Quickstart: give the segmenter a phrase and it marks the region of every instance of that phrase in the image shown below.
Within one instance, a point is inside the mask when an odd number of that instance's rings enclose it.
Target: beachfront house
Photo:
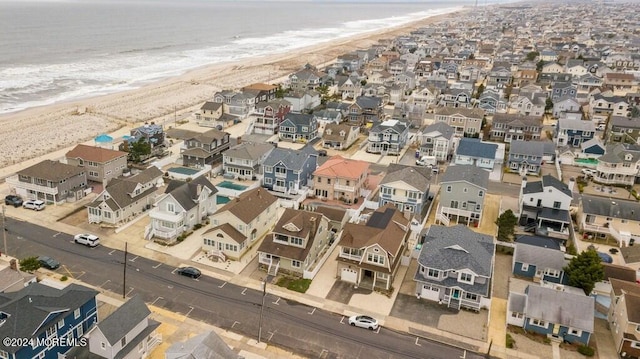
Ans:
[[[264,102],[260,102],[256,105],[252,115],[254,119],[253,124],[253,132],[257,134],[263,134],[272,135],[277,133],[280,125],[286,115],[293,110],[292,104],[289,101],[280,99],[276,99]]]
[[[390,164],[387,169],[387,173],[379,183],[378,204],[381,207],[389,203],[396,207],[402,212],[420,216],[428,202],[431,180],[431,169],[426,167],[419,167]]]
[[[281,273],[312,279],[317,271],[312,270],[319,265],[318,261],[325,252],[329,244],[329,238],[330,232],[328,219],[320,213],[286,208],[282,215],[271,232],[265,237],[257,251],[259,259],[259,268],[266,271],[268,275],[276,276]]]
[[[437,225],[431,225],[421,239],[422,245],[418,259],[418,268],[414,276],[416,284],[416,297],[438,302],[456,310],[463,308],[478,311],[483,308],[489,309],[491,302],[491,283],[495,253],[495,247],[491,236],[475,232],[462,225],[448,227]]]
[[[321,199],[336,200],[340,200],[349,203],[358,203],[362,198],[368,184],[368,179],[369,163],[364,161],[348,159],[340,156],[333,156],[315,170],[313,174],[312,186],[315,196]]]
[[[322,138],[323,147],[338,150],[345,150],[355,143],[359,137],[360,129],[358,126],[354,126],[347,124],[342,124],[330,123],[325,126]]]
[[[155,202],[157,187],[164,184],[162,171],[154,166],[152,166],[133,176],[115,179],[110,182],[98,196],[95,200],[87,205],[88,215],[88,222],[97,224],[102,223],[110,225],[119,225],[132,219],[145,211],[149,210]]]
[[[241,260],[244,254],[271,229],[277,220],[278,199],[263,188],[258,187],[244,192],[238,197],[230,201],[216,211],[210,218],[212,228],[208,230],[202,235],[203,239],[202,249],[209,258],[224,261],[228,259]]]
[[[195,116],[197,124],[204,127],[211,127],[221,129],[229,127],[238,122],[238,117],[223,112],[224,107],[222,103],[207,101],[201,106],[200,111],[195,113]]]
[[[489,178],[489,171],[483,169],[476,166],[468,165],[457,165],[449,167],[442,177],[440,191],[440,200],[436,212],[436,221],[448,226],[451,220],[455,219],[457,223],[464,223],[478,228],[481,221],[484,204],[484,200],[487,189]]]
[[[1,357],[14,359],[39,358],[59,358],[74,347],[72,343],[80,343],[80,339],[98,322],[97,303],[96,299],[97,291],[77,284],[70,284],[62,289],[52,287],[38,283],[33,283],[19,291],[8,293],[0,293],[0,335],[4,338],[21,338],[21,340],[29,341],[30,345],[8,345],[4,343],[0,344],[0,351]],[[51,338],[65,338],[67,341],[57,340]]]
[[[301,112],[310,111],[318,107],[321,103],[321,94],[313,90],[305,90],[303,91],[298,91],[290,92],[284,95],[284,100],[291,104],[291,111],[297,112]]]
[[[279,127],[278,136],[281,141],[300,142],[306,143],[313,140],[318,137],[318,124],[316,119],[311,114],[291,113],[285,114],[285,116]]]
[[[410,231],[410,223],[397,208],[389,204],[375,210],[365,223],[346,223],[339,242],[338,263],[336,276],[343,281],[351,283],[360,288],[390,290],[396,274],[400,266],[402,254],[406,246]]]
[[[407,123],[403,121],[394,119],[392,120],[386,120],[380,123],[374,123],[374,125],[369,131],[367,153],[379,153],[383,155],[400,155],[402,149],[406,146],[408,138],[409,127]]]
[[[306,145],[302,149],[298,150],[283,148],[274,148],[262,162],[262,186],[271,191],[286,195],[296,195],[305,187],[310,187],[311,177],[317,166],[317,161],[318,153],[312,146]]]
[[[104,186],[108,184],[111,179],[116,178],[122,175],[125,168],[127,168],[127,158],[128,154],[125,152],[98,147],[79,144],[70,151],[66,153],[65,158],[67,164],[79,167],[84,167],[86,172],[88,181],[98,182]]]
[[[87,186],[87,169],[50,160],[45,160],[18,171],[16,175],[8,177],[6,181],[17,195],[29,199],[36,199],[55,204],[62,203],[67,201],[72,202],[76,201],[85,197]]]
[[[217,189],[204,175],[187,182],[175,180],[169,182],[163,195],[159,196],[149,214],[152,223],[146,228],[145,235],[146,239],[158,238],[165,242],[171,243],[184,233],[187,233],[202,226],[208,220],[208,216],[216,211],[216,197]]]
[[[255,180],[261,172],[261,167],[264,161],[269,155],[274,148],[274,145],[266,143],[243,142],[223,152],[223,173],[232,175],[236,178],[244,180]]]
[[[223,113],[234,116],[239,120],[245,119],[254,109],[257,102],[255,93],[246,93],[235,91],[226,90],[215,93],[212,101],[218,103],[223,103]]]
[[[222,152],[226,150],[230,147],[230,134],[226,132],[215,129],[211,129],[203,133],[198,133],[193,135],[186,139],[180,150],[182,161],[184,166],[199,168],[204,168],[222,160]]]
[[[257,104],[264,102],[272,101],[276,99],[279,86],[274,84],[260,83],[253,83],[242,88],[243,93],[246,93],[254,95]]]
[[[570,208],[573,197],[572,191],[575,184],[572,180],[568,186],[551,175],[542,176],[541,181],[529,182],[525,176],[522,180],[519,197],[519,212],[520,214],[519,223],[528,230],[534,230],[539,235],[548,236],[565,240],[569,237],[569,228],[571,220],[570,212]]]
[[[165,137],[163,126],[152,122],[146,123],[139,127],[132,129],[129,136],[125,136],[123,142],[119,146],[119,150],[127,152],[132,143],[143,142],[149,144],[151,148],[151,151],[147,158],[141,158],[142,161],[153,156],[157,156],[165,152],[166,148]]]

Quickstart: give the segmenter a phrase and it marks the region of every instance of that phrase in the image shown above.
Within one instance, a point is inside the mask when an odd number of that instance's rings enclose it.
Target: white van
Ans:
[[[91,234],[78,234],[74,236],[74,242],[76,243],[85,245],[91,247],[96,247],[100,242],[99,237],[96,236]]]
[[[34,210],[39,211],[43,210],[45,208],[45,204],[44,201],[40,200],[28,200],[23,203],[23,207],[25,208]]]
[[[416,165],[421,166],[436,166],[437,164],[437,158],[434,156],[422,156],[420,159],[416,160]]]

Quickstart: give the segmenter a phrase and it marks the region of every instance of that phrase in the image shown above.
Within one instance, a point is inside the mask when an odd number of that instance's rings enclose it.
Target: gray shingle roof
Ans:
[[[166,186],[165,193],[169,194],[187,211],[197,206],[198,192],[198,187],[203,188],[205,187],[211,190],[210,196],[215,195],[219,190],[204,176],[200,176],[188,182],[176,180],[173,180]]]
[[[224,156],[236,159],[240,159],[255,160],[260,158],[266,153],[268,153],[273,150],[274,146],[272,144],[264,143],[243,142],[229,149],[224,152]]]
[[[98,323],[97,326],[111,345],[113,345],[119,341],[144,319],[148,317],[151,313],[140,295],[135,295],[107,317]]]
[[[573,119],[564,118],[560,118],[558,121],[558,129],[577,130],[595,132],[595,125],[593,121],[588,121]]]
[[[509,294],[508,307],[508,311],[513,312],[520,313],[524,313],[524,311],[526,303],[526,296],[523,294],[517,293],[513,293],[513,292]]]
[[[459,142],[456,152],[457,155],[461,155],[479,158],[495,159],[496,153],[498,147],[497,144],[481,142],[479,139],[466,138],[462,138]]]
[[[449,140],[452,138],[455,131],[453,127],[444,122],[439,121],[432,124],[426,127],[421,131],[423,135],[425,135],[436,132],[440,133],[440,136]]]
[[[605,149],[605,153],[603,156],[599,157],[599,161],[610,163],[630,163],[634,164],[640,160],[640,149],[633,145],[627,144],[614,144],[610,145],[607,145]],[[624,159],[630,155],[631,160]]]
[[[287,169],[296,170],[301,170],[311,154],[315,152],[317,157],[317,152],[310,146],[306,146],[301,150],[296,150],[284,148],[274,148],[272,152],[266,157],[263,163],[264,166],[273,166],[279,163],[283,163]],[[309,150],[303,150],[309,148]]]
[[[472,165],[456,165],[454,166],[449,166],[443,176],[441,183],[452,182],[466,181],[479,187],[486,189],[488,185],[489,177],[489,171],[480,168]]]
[[[514,154],[536,156],[538,157],[538,162],[540,162],[544,153],[544,143],[537,141],[526,141],[516,140],[511,142],[509,153]]]
[[[527,294],[527,299],[525,309],[525,317],[543,320],[548,323],[553,323],[589,332],[593,332],[594,328],[594,318],[593,314],[595,305],[594,298],[583,294],[578,294],[566,291],[557,290],[553,288],[548,288],[537,285],[529,285],[526,290]]]
[[[516,243],[516,247],[514,253],[514,262],[524,263],[534,265],[539,269],[545,269],[549,268],[551,269],[562,270],[563,268],[568,262],[564,257],[564,253],[556,249],[547,248],[521,243]]]
[[[62,290],[37,283],[33,283],[19,291],[8,293],[0,293],[0,311],[9,315],[5,320],[4,324],[0,326],[0,337],[27,338],[38,336],[46,330],[50,325],[41,325],[48,318],[49,324],[54,323],[63,318],[73,315],[73,311],[96,296],[98,292],[92,289],[75,284],[71,284]],[[21,348],[14,346],[10,347],[0,344],[0,350],[4,350],[10,353],[14,353]]]
[[[376,109],[380,107],[382,103],[382,99],[380,97],[368,96],[361,96],[357,98],[355,103],[360,107],[364,109]]]
[[[294,124],[297,125],[303,126],[304,125],[308,125],[312,122],[313,118],[313,116],[309,114],[293,113],[290,112],[285,115],[284,121],[289,121]]]
[[[85,172],[84,168],[66,164],[57,161],[45,160],[17,172],[19,175],[48,180],[56,183]]]
[[[380,182],[381,185],[398,181],[402,181],[421,191],[425,191],[429,188],[431,177],[431,170],[426,167],[405,166],[396,164],[390,164],[388,168],[387,173]]]
[[[165,353],[165,359],[239,359],[243,357],[235,353],[214,331],[209,331],[191,338],[183,342],[176,342],[168,348]]]
[[[617,218],[636,221],[640,221],[640,204],[637,202],[618,199],[613,200],[609,198],[596,196],[582,195],[582,206],[584,214],[590,214],[613,218]]]
[[[528,245],[554,249],[560,251],[563,240],[550,237],[539,236],[529,235],[517,235],[514,242],[518,243],[522,243]]]

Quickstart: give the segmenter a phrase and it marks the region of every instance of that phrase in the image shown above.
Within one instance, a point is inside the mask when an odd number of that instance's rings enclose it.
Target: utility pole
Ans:
[[[3,234],[4,248],[4,252],[5,256],[8,256],[7,249],[7,233],[6,224],[5,209],[5,205],[2,205],[2,226]]]
[[[126,277],[127,257],[127,242],[125,242],[124,262],[123,275],[123,283],[122,294],[123,300],[126,296]]]
[[[262,283],[263,285],[263,292],[261,309],[260,311],[259,324],[258,343],[261,343],[262,330],[262,326],[263,314],[265,304],[266,292],[266,279],[264,279]]]

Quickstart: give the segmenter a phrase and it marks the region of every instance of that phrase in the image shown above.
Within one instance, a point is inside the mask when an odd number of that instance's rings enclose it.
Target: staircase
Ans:
[[[437,213],[436,216],[436,220],[441,224],[446,225],[444,226],[449,226],[450,222],[450,220],[447,215],[446,215],[442,213]]]
[[[280,259],[273,259],[272,257],[272,259],[267,272],[269,276],[276,276],[279,268],[279,265]]]
[[[449,302],[449,303],[448,307],[451,308],[458,310],[460,309],[460,304],[461,306],[460,299],[452,298],[451,298]]]
[[[210,250],[208,254],[208,258],[212,260],[216,259],[220,262],[224,262],[226,261],[226,257],[224,253],[218,250]]]

